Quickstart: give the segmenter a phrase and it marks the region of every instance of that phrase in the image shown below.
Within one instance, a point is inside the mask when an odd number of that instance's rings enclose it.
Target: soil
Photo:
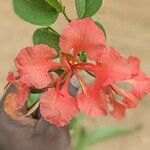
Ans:
[[[150,76],[150,0],[104,0],[103,7],[99,12],[94,18],[94,20],[98,20],[104,25],[107,35],[107,43],[113,47],[117,49],[123,54],[127,56],[132,55],[139,57],[141,59],[142,65],[143,70]],[[12,5],[10,0],[0,0],[0,64],[0,89],[3,89],[6,83],[6,76],[9,70],[15,70],[13,63],[14,58],[21,48],[32,44],[32,35],[34,30],[38,28],[38,26],[34,26],[19,19],[13,12]],[[123,121],[116,121],[109,117],[101,118],[94,121],[90,121],[89,125],[92,127],[96,125],[100,127],[115,126],[131,127],[141,125],[142,129],[132,134],[111,139],[107,141],[100,143],[95,146],[89,148],[89,150],[98,150],[102,149],[107,150],[113,149],[114,150],[150,150],[150,95],[144,98],[139,105],[137,109],[128,111],[127,116]],[[64,0],[63,3],[68,7],[67,12],[70,18],[75,18],[75,10],[72,6],[73,0]],[[63,16],[61,16],[55,27],[61,33],[67,22],[63,21]],[[0,91],[3,93],[3,90]]]

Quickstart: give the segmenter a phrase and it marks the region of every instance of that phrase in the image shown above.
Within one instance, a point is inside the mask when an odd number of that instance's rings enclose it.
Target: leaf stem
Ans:
[[[65,11],[65,7],[64,6],[63,14],[68,22],[69,23],[71,22],[71,18],[70,20]]]
[[[63,12],[62,13],[65,17],[69,24],[71,22],[71,18],[70,20],[65,11],[65,6],[63,6],[62,0],[59,0],[60,3],[63,7]]]

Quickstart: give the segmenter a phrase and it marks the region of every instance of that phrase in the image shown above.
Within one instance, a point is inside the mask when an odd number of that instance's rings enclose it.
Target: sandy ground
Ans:
[[[140,58],[142,62],[142,67],[144,71],[150,75],[150,47],[149,49],[150,41],[150,0],[104,0],[103,8],[101,10],[95,17],[95,20],[101,21],[105,28],[107,33],[107,43],[112,46],[120,50],[123,54],[127,55],[134,55]],[[14,70],[13,60],[18,52],[21,48],[32,44],[32,37],[33,31],[38,27],[29,24],[19,19],[13,12],[10,0],[0,0],[0,88],[1,90],[4,86],[6,82],[5,78],[9,70]],[[115,138],[105,142],[99,144],[91,148],[91,150],[98,150],[102,149],[107,150],[113,149],[114,150],[150,150],[150,96],[146,96],[140,104],[136,110],[129,111],[124,121],[118,122],[115,121],[110,118],[101,118],[97,120],[94,124],[101,126],[135,126],[139,124],[142,125],[142,129],[134,134]],[[74,8],[71,6],[73,2],[75,0],[64,0],[64,5],[70,6],[66,11],[70,13],[70,18],[75,18]],[[62,21],[63,17],[61,16],[59,21],[56,24],[56,29],[61,32],[66,23],[67,22]]]

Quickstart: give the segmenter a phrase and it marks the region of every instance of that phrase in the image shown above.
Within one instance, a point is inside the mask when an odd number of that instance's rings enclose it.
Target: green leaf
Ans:
[[[84,128],[82,124],[83,122],[84,116],[81,114],[76,117],[71,120],[73,121],[71,121],[69,126],[72,131],[73,131],[71,135],[72,138],[70,138],[74,141],[72,141],[72,145],[74,150],[78,150],[80,148],[80,144],[81,145],[83,140],[86,133]]]
[[[95,24],[104,32],[105,38],[107,37],[106,34],[106,32],[103,26],[100,22],[96,21],[95,20]]]
[[[80,52],[79,55],[79,57],[80,61],[85,62],[87,61],[87,57],[85,53],[84,52]]]
[[[64,71],[63,69],[58,69],[60,70],[56,70],[55,73],[60,76]]]
[[[27,107],[30,108],[32,107],[39,101],[41,94],[37,93],[31,93],[27,102]]]
[[[75,130],[75,131],[79,130],[80,126],[81,128],[81,123],[83,119],[83,116],[80,115],[72,119],[69,125],[69,128]],[[76,131],[75,134],[77,133]]]
[[[63,12],[63,7],[58,0],[44,0],[47,2],[59,12]]]
[[[110,128],[99,128],[91,132],[86,134],[82,143],[80,146],[79,150],[84,150],[87,146],[95,144],[99,142],[101,142],[105,140],[107,140],[114,137],[123,135],[131,133],[136,130],[139,129],[139,125],[138,127],[132,128],[118,128],[116,127],[112,128],[114,127]]]
[[[85,6],[85,11],[83,16],[84,18],[87,17],[91,17],[96,14],[97,10],[98,11],[102,4],[102,0],[84,0],[86,1]]]
[[[47,27],[47,29],[48,29],[55,34],[59,36],[60,36],[60,34],[52,28],[51,27]]]
[[[75,0],[76,8],[78,18],[82,18],[84,14],[85,10],[85,0]]]
[[[40,102],[39,101],[27,112],[28,113],[23,116],[25,117],[30,116],[32,114],[39,108]]]
[[[56,21],[57,18],[59,13],[58,13],[56,9],[55,9],[51,6],[44,0],[13,0],[13,7],[15,12],[19,17],[28,22],[32,24],[44,26],[48,26],[52,24]]]
[[[47,28],[40,28],[35,31],[33,35],[33,43],[36,44],[44,44],[48,45],[48,46],[53,48],[58,51],[60,50],[59,43],[59,34],[51,28],[49,27]]]

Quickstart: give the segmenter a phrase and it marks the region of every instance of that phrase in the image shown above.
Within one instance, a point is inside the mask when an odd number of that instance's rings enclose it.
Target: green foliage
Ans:
[[[65,71],[62,69],[58,69],[60,70],[56,70],[55,73],[59,76]]]
[[[63,7],[58,0],[44,0],[47,2],[59,12],[63,12]]]
[[[81,138],[84,138],[85,135],[83,134],[85,133],[83,127],[82,128],[83,115],[80,115],[76,117],[72,119],[72,120],[69,126],[72,131],[73,129],[72,140],[73,140],[72,143],[74,148],[72,149],[77,150],[78,150],[81,144],[83,139]]]
[[[106,32],[103,26],[100,22],[96,21],[95,22],[95,23],[104,33],[106,39]]]
[[[59,34],[51,28],[49,27],[47,28],[40,28],[35,31],[33,35],[33,43],[36,44],[44,44],[48,45],[48,46],[53,48],[58,51],[60,50],[59,45]]]
[[[102,0],[86,0],[85,10],[83,18],[84,16],[84,18],[87,17],[91,17],[97,13],[97,12],[100,8],[102,4]]]
[[[36,25],[47,26],[51,25],[52,24],[56,21],[57,18],[59,13],[58,13],[56,9],[51,6],[44,0],[13,0],[13,7],[15,12],[19,17],[28,22]]]
[[[96,144],[105,140],[111,139],[111,138],[123,135],[129,134],[140,129],[142,127],[138,125],[138,126],[133,127],[129,128],[113,127],[107,127],[94,129],[90,131],[87,130],[83,125],[84,116],[83,115],[79,115],[79,116],[73,119],[70,124],[70,128],[73,132],[72,133],[72,142],[74,149],[75,150],[84,150],[88,149],[90,145]]]
[[[27,102],[27,107],[30,108],[32,107],[39,101],[41,94],[37,93],[31,93]]]
[[[140,129],[138,128],[124,128],[110,127],[112,128],[107,127],[105,128],[99,128],[94,130],[90,132],[84,133],[84,138],[83,135],[81,139],[80,137],[80,143],[77,144],[79,144],[76,148],[75,150],[87,150],[85,149],[89,147],[88,146],[95,144],[96,144],[105,140],[107,140],[114,137],[123,135],[131,133],[137,129]]]
[[[85,53],[84,52],[80,52],[79,55],[79,57],[80,61],[85,62],[87,61],[87,57]]]
[[[36,25],[47,26],[53,24],[56,20],[59,14],[59,13],[63,13],[65,16],[67,20],[69,20],[66,15],[64,11],[64,8],[61,3],[57,0],[13,0],[13,7],[15,12],[19,17],[28,22]],[[73,142],[74,148],[76,150],[84,150],[89,146],[98,143],[116,136],[118,136],[133,132],[136,128],[99,128],[90,132],[86,130],[82,124],[83,120],[83,116],[82,115],[78,117],[73,119],[70,125],[70,129],[74,131],[72,135]],[[58,51],[60,50],[59,43],[59,39],[60,35],[54,30],[50,27],[46,27],[48,28],[40,28],[35,31],[33,35],[33,43],[36,44],[45,44],[53,48]],[[75,0],[77,14],[78,18],[82,18],[91,17],[97,13],[97,12],[100,8],[102,4],[102,0]],[[29,110],[29,114],[33,112],[38,107],[41,94],[37,93],[31,93],[29,97],[27,103],[27,107],[32,110],[30,112]],[[79,55],[79,59],[83,62],[86,62],[87,60],[86,54],[82,51]],[[95,21],[95,23],[104,33],[106,38],[106,33],[104,28],[101,23]],[[55,71],[58,75],[62,74],[64,70],[60,69],[56,71]]]
[[[76,9],[78,17],[78,18],[82,18],[91,17],[97,13],[97,12],[100,8],[102,4],[102,0],[75,0],[76,5]]]
[[[126,134],[131,133],[136,130],[134,129],[136,128],[124,128],[110,127],[112,128],[106,127],[108,128],[99,128],[92,131],[86,134],[86,135],[83,140],[81,145],[80,146],[80,150],[83,150],[89,146],[103,141],[117,136],[125,135]]]
[[[85,10],[85,0],[75,0],[76,8],[76,10],[78,18],[82,18],[84,14]]]

